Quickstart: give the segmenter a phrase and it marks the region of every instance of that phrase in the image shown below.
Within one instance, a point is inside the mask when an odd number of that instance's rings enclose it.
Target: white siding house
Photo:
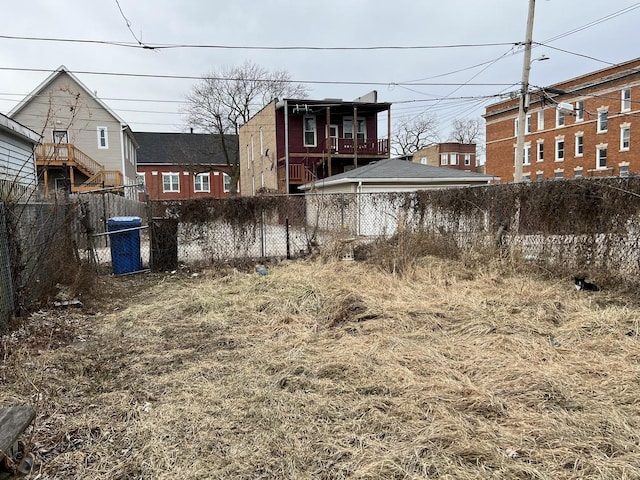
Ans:
[[[34,190],[37,186],[37,174],[34,150],[40,139],[40,135],[26,127],[12,120],[4,115],[0,114],[0,200],[10,195],[15,197]]]

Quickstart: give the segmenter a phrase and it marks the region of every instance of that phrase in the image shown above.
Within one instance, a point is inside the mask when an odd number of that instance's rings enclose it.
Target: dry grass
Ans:
[[[574,290],[569,280],[551,282],[504,271],[499,265],[470,267],[460,262],[424,258],[402,279],[360,262],[304,262],[276,265],[266,277],[235,272],[197,277],[146,277],[145,290],[114,311],[87,316],[71,312],[63,318],[42,316],[37,346],[24,341],[10,347],[0,368],[0,405],[31,402],[38,410],[31,443],[37,462],[32,478],[149,479],[419,479],[640,479],[640,326],[639,305],[606,291],[588,295]],[[111,279],[129,289],[128,279]]]

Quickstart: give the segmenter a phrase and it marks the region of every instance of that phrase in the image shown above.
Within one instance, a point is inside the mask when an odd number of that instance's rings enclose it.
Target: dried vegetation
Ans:
[[[201,273],[197,278],[186,275],[113,278],[108,280],[127,300],[114,296],[85,310],[57,314],[40,312],[21,330],[3,339],[0,369],[0,405],[32,403],[37,409],[37,418],[25,441],[37,460],[31,478],[268,479],[407,479],[430,478],[457,479],[640,479],[640,323],[640,307],[635,300],[607,290],[591,294],[575,291],[570,280],[544,279],[519,273],[504,263],[422,257],[414,260],[401,277],[367,262],[311,261],[274,265],[266,277],[232,270]]]

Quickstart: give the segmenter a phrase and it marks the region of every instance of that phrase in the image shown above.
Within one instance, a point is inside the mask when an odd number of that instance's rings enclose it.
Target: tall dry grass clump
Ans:
[[[640,479],[640,418],[639,309],[635,300],[604,291],[586,295],[576,291],[569,280],[537,279],[494,265],[422,257],[415,259],[411,275],[393,275],[366,262],[313,261],[273,265],[267,277],[231,271],[218,275],[148,277],[145,293],[120,304],[115,312],[95,308],[93,316],[75,317],[67,328],[61,318],[56,327],[73,334],[32,350],[23,342],[2,362],[0,404],[35,403],[39,412],[31,433],[36,463],[33,478],[175,478],[408,479],[433,478]],[[130,291],[132,279],[113,278]]]

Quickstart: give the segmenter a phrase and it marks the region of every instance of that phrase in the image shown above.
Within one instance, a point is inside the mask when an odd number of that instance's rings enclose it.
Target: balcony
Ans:
[[[103,165],[93,159],[88,155],[77,148],[73,144],[63,143],[44,143],[36,147],[36,162],[39,172],[43,173],[45,194],[48,194],[49,186],[48,171],[59,171],[64,168],[69,169],[65,174],[71,182],[71,193],[83,192],[112,187],[118,187],[124,185],[122,172],[115,170],[105,170]],[[76,182],[77,176],[87,177],[83,182]]]
[[[356,140],[348,138],[332,138],[332,148],[331,150],[332,154],[343,155],[354,155],[354,150],[359,155],[388,156],[389,152],[389,144],[388,139],[358,139]]]

